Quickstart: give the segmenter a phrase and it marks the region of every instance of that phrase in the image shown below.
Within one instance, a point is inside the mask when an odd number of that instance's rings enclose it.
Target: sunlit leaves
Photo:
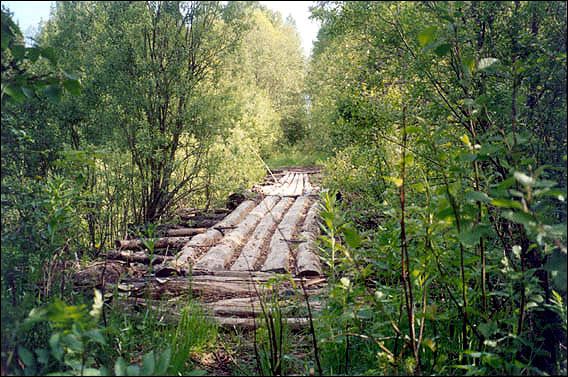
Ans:
[[[466,246],[472,247],[479,243],[481,238],[492,234],[490,225],[485,224],[481,224],[479,225],[475,225],[462,231],[458,236],[459,240]]]
[[[358,232],[354,227],[354,226],[350,224],[347,224],[341,228],[341,230],[344,236],[345,240],[345,241],[349,247],[354,248],[358,248],[361,244],[361,238]]]
[[[437,28],[435,26],[431,26],[427,28],[426,28],[419,32],[417,38],[418,42],[421,47],[424,47],[431,43],[435,40]]]
[[[487,69],[491,67],[495,64],[499,62],[499,60],[495,58],[483,58],[479,60],[477,67],[478,70],[483,70]]]

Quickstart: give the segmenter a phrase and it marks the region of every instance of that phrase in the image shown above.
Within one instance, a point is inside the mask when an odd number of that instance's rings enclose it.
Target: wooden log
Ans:
[[[308,174],[304,174],[304,188],[302,194],[303,195],[308,195],[312,194],[313,190],[313,188],[309,180],[309,176]]]
[[[260,192],[265,195],[274,195],[274,194],[276,191],[278,186],[276,185],[263,185],[265,186],[260,186]]]
[[[111,260],[107,261],[102,261],[96,262],[79,271],[73,275],[73,282],[75,286],[80,287],[89,287],[89,288],[102,286],[103,283],[108,284],[118,283],[120,278],[128,269],[126,262],[117,260]]]
[[[256,291],[263,292],[268,289],[259,284],[261,283],[247,280],[236,280],[230,281],[220,280],[216,281],[212,280],[200,280],[190,279],[183,277],[173,276],[175,277],[144,279],[133,279],[116,284],[116,287],[119,291],[132,297],[148,297],[156,299],[161,298],[192,295],[201,296],[203,301],[214,301],[223,298],[254,296]],[[112,288],[113,284],[108,286]]]
[[[246,297],[244,298],[239,298],[225,299],[205,304],[205,307],[216,316],[245,317],[261,317],[263,314],[261,305],[258,297]],[[296,301],[287,299],[279,300],[279,306],[283,315],[290,314],[297,310],[301,307],[305,307],[305,303],[302,296],[302,301]],[[312,296],[310,298],[310,304],[312,309],[317,310],[321,309],[321,302]],[[265,306],[266,311],[267,306]]]
[[[307,232],[315,234],[319,234],[319,230],[320,230],[318,221],[320,204],[318,201],[315,201],[310,208],[307,213],[301,228],[301,232]]]
[[[281,185],[289,184],[292,180],[293,178],[293,173],[289,172],[287,172],[281,179],[280,181]]]
[[[286,186],[285,190],[283,190],[282,195],[285,196],[295,196],[295,191],[297,187],[299,178],[299,174],[293,174],[293,178],[291,182]]]
[[[293,239],[292,238],[304,211],[310,203],[310,199],[301,195],[296,200],[279,225],[272,237],[269,248],[269,252],[265,262],[261,269],[262,271],[283,272],[290,272],[290,265],[289,261],[290,257],[290,248],[287,240]]]
[[[210,213],[206,214],[200,213],[180,213],[179,216],[181,220],[186,221],[193,221],[197,222],[205,220],[209,220],[218,221],[222,220],[226,215],[225,211],[222,213]]]
[[[207,228],[203,227],[204,228],[189,228],[169,229],[166,233],[166,235],[170,237],[188,236],[192,236],[203,233],[207,231]]]
[[[297,250],[296,263],[296,271],[297,275],[302,277],[309,276],[322,276],[322,270],[320,260],[318,256],[313,252],[315,249],[315,244],[313,240],[310,240],[299,245]]]
[[[294,201],[292,198],[283,198],[262,220],[258,225],[251,236],[248,241],[242,249],[239,256],[231,267],[231,270],[240,271],[252,270],[257,260],[261,253],[262,249],[266,242],[266,238],[271,236],[275,228]]]
[[[238,226],[238,227],[226,235],[219,244],[211,248],[193,267],[197,270],[225,270],[233,255],[236,249],[243,245],[246,239],[265,215],[277,204],[280,198],[276,196],[268,196],[253,210],[247,216]]]
[[[319,206],[319,202],[315,202],[310,208],[306,216],[300,232],[300,239],[306,240],[298,246],[296,254],[296,272],[298,276],[322,276],[322,269],[320,260],[315,251],[315,240],[319,231],[319,227],[317,219]]]
[[[109,259],[120,260],[130,262],[134,262],[146,264],[150,264],[150,260],[153,264],[162,263],[173,258],[160,255],[154,255],[151,261],[151,257],[144,252],[132,252],[115,250],[111,250],[107,252],[107,258]]]
[[[293,176],[293,180],[288,185],[283,188],[281,195],[284,196],[298,196],[302,194],[303,188],[303,175],[301,174],[295,173]]]
[[[262,322],[260,319],[249,318],[227,317],[223,317],[215,316],[214,319],[218,322],[220,326],[225,327],[236,327],[242,329],[249,330],[253,330],[261,326]],[[303,329],[309,325],[309,322],[307,318],[283,318],[282,320],[290,329],[295,330]]]
[[[291,192],[292,188],[291,187],[294,183],[295,178],[295,174],[291,173],[288,179],[284,182],[283,183],[279,190],[277,194],[281,196],[289,196]]]
[[[154,248],[157,249],[171,248],[174,249],[181,249],[185,244],[191,240],[191,237],[164,237],[160,238],[154,239]],[[116,240],[115,245],[118,249],[127,250],[142,250],[146,248],[143,240],[139,239],[132,239],[130,240]]]
[[[220,220],[214,219],[202,219],[194,220],[196,219],[191,219],[181,224],[185,227],[192,228],[199,228],[203,227],[204,228],[208,228],[216,225],[219,221]]]
[[[215,316],[227,316],[250,317],[255,316],[262,313],[261,307],[258,298],[252,297],[247,297],[243,298],[239,298],[225,299],[205,304],[205,307],[209,309]]]
[[[202,253],[204,248],[210,247],[220,241],[223,237],[223,233],[216,229],[209,229],[204,233],[194,236],[182,249],[176,256],[175,262],[169,267],[178,268],[189,268],[188,263],[193,263]],[[232,212],[215,225],[222,228],[236,226],[257,206],[255,202],[251,200],[248,200],[243,202]]]

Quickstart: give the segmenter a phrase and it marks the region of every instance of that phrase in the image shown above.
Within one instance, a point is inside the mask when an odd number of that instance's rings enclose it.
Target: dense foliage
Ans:
[[[68,267],[91,260],[128,233],[171,218],[177,207],[213,208],[223,204],[229,194],[247,189],[264,176],[264,160],[279,146],[301,135],[305,119],[303,82],[305,66],[298,35],[292,22],[255,3],[187,2],[57,2],[47,23],[42,26],[32,46],[27,46],[8,9],[2,8],[2,372],[19,369],[17,344],[32,350],[46,342],[47,329],[34,338],[18,330],[30,309],[63,296],[69,304],[84,298],[69,296]],[[108,358],[118,351],[107,344]],[[40,371],[58,370],[51,363]],[[101,357],[88,363],[101,365]],[[43,323],[52,323],[48,315]]]
[[[322,25],[309,62],[305,61],[294,21],[253,2],[166,1],[146,2],[57,1],[49,20],[39,30],[32,45],[26,43],[9,10],[2,6],[1,180],[2,238],[2,374],[149,375],[199,373],[189,355],[217,348],[220,335],[195,301],[184,303],[178,323],[165,325],[150,308],[138,316],[104,304],[104,291],[87,297],[71,288],[69,271],[93,260],[134,229],[153,229],[158,222],[172,220],[177,207],[216,208],[230,195],[251,187],[266,174],[265,163],[282,165],[309,164],[324,157],[320,252],[327,266],[328,289],[322,310],[314,313],[312,333],[298,337],[285,327],[261,327],[254,335],[256,360],[241,370],[262,374],[315,373],[328,375],[417,374],[522,375],[567,373],[566,189],[567,185],[566,2],[315,2],[311,12]],[[294,348],[303,341],[302,359],[297,361]]]
[[[327,233],[324,245],[336,284],[331,293],[332,300],[322,330],[328,336],[323,346],[329,373],[520,374],[566,374],[566,3],[552,2],[321,2],[312,12],[322,23],[308,77],[313,136],[326,142],[321,146],[336,153],[328,163],[327,185],[341,191],[341,206],[330,198],[322,215]]]

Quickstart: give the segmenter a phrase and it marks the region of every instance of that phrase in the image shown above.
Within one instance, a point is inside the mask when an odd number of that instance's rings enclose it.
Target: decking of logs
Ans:
[[[142,297],[156,299],[164,297],[173,297],[189,293],[200,297],[220,324],[227,326],[237,325],[247,328],[255,321],[249,317],[259,316],[258,297],[268,279],[283,273],[290,274],[292,280],[304,279],[309,297],[316,294],[324,283],[320,260],[315,249],[315,241],[319,232],[318,217],[317,187],[310,182],[309,172],[289,170],[271,176],[268,184],[259,187],[260,199],[242,201],[234,210],[209,227],[169,229],[166,236],[152,240],[153,248],[173,250],[175,254],[170,256],[159,253],[147,253],[148,240],[133,239],[116,241],[116,250],[107,252],[107,268],[113,275],[106,283],[115,288],[123,296],[134,298],[139,303]],[[133,263],[150,272],[133,277],[129,273]],[[306,323],[305,318],[288,318],[290,324],[302,326]],[[88,271],[80,271],[83,280],[90,276]],[[92,279],[100,284],[102,280],[98,277]],[[286,295],[280,286],[279,295]],[[191,215],[183,218],[191,222]]]

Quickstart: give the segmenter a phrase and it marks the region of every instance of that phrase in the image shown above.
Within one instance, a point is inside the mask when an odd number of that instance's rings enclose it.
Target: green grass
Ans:
[[[288,146],[284,145],[280,149],[267,159],[266,163],[271,169],[275,169],[285,167],[299,167],[319,165],[323,165],[323,163],[327,157],[325,154],[304,148],[300,146]]]

